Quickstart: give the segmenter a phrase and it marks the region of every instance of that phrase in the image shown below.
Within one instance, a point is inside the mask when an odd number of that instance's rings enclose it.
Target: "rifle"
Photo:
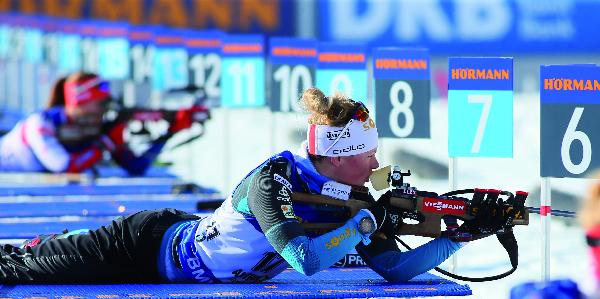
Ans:
[[[477,204],[484,200],[503,200],[503,209],[507,212],[515,208],[515,218],[505,226],[522,225],[529,225],[529,211],[524,206],[528,193],[523,191],[517,191],[515,196],[511,192],[492,189],[469,189],[453,191],[440,195],[434,192],[418,190],[404,182],[404,176],[410,176],[410,171],[405,173],[398,170],[390,173],[390,165],[372,176],[371,181],[375,189],[381,190],[380,175],[389,177],[385,180],[392,183],[392,196],[390,200],[391,205],[400,209],[403,222],[398,231],[398,235],[412,235],[436,238],[441,236],[441,223],[443,219],[447,224],[455,224],[455,220],[460,219],[464,221],[472,220],[477,209]],[[311,204],[321,204],[341,207],[346,209],[352,217],[361,209],[369,208],[371,203],[355,199],[341,200],[322,195],[301,193],[294,193],[291,200]],[[344,223],[301,223],[306,230],[331,230],[341,227]],[[456,195],[473,193],[471,200]]]
[[[394,171],[388,166],[375,172],[371,177],[372,186],[377,190],[382,190],[392,184],[390,204],[400,209],[401,224],[395,238],[408,249],[411,248],[398,237],[402,235],[412,235],[436,238],[442,236],[441,223],[443,219],[447,227],[458,227],[457,220],[460,219],[464,221],[473,220],[479,205],[483,201],[496,201],[501,205],[503,212],[512,215],[499,231],[490,231],[489,234],[495,234],[507,252],[511,263],[512,269],[501,274],[479,278],[466,277],[454,274],[436,267],[437,271],[456,279],[477,282],[496,280],[507,276],[514,272],[518,265],[518,246],[512,230],[515,225],[529,225],[529,210],[523,205],[529,193],[522,191],[517,191],[514,196],[511,192],[493,189],[472,189],[458,190],[439,195],[435,192],[423,191],[417,189],[404,182],[404,177],[411,175],[410,171],[404,172],[394,166]],[[353,199],[341,200],[321,195],[298,193],[293,193],[291,200],[307,204],[329,205],[346,209],[349,215],[353,216],[361,209],[368,208],[372,203],[366,201]],[[335,229],[343,225],[343,223],[301,223],[304,229],[310,231],[323,232]],[[473,194],[471,199],[461,196],[466,194]]]
[[[155,122],[164,121],[170,125],[176,120],[178,110],[174,109],[124,108],[118,101],[112,101],[105,115],[105,123],[102,131],[106,132],[119,123],[136,121],[141,124],[133,130],[129,129],[131,134],[140,136],[147,135],[152,135],[147,126],[147,122]],[[207,99],[204,89],[193,86],[185,86],[187,87],[167,91],[164,96],[166,98],[175,98],[190,97],[194,100],[190,108],[194,111],[192,115],[193,122],[199,125],[200,129],[197,129],[184,140],[179,142],[175,145],[170,147],[170,150],[189,143],[203,135],[205,122],[211,118],[210,110],[205,103]],[[172,136],[168,133],[158,137],[166,140]]]

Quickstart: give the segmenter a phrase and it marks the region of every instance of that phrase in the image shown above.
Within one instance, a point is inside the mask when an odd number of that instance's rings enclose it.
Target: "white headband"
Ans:
[[[370,117],[364,122],[352,119],[343,127],[336,127],[324,125],[309,125],[307,134],[308,146],[308,152],[314,155],[334,157],[343,156],[350,156],[360,154],[375,149],[378,145],[378,133],[374,122]]]

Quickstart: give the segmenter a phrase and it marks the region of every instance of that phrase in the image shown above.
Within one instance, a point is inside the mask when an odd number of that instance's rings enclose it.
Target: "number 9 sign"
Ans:
[[[540,66],[540,98],[541,102],[540,129],[540,173],[542,177],[582,177],[600,166],[600,161],[593,154],[593,145],[600,140],[600,135],[597,130],[600,126],[599,112],[600,72],[600,67],[589,65],[555,65],[551,66]]]
[[[336,92],[342,92],[352,99],[366,103],[367,95],[367,81],[366,60],[365,47],[358,45],[323,43],[319,45],[318,62],[318,66],[316,74],[316,86],[320,89],[327,95],[331,95]]]
[[[448,125],[448,148],[450,157],[512,157],[513,153],[513,58],[496,58],[492,57],[480,58],[455,57],[449,59]]]
[[[380,137],[419,138],[430,138],[430,132],[429,120],[430,94],[429,55],[427,49],[376,48],[373,54],[374,69],[375,103],[375,116],[377,120]]]

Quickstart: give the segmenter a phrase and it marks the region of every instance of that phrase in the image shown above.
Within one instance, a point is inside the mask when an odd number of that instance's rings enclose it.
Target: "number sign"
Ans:
[[[100,32],[100,26],[99,22],[85,20],[87,21],[81,21],[81,25],[78,27],[81,38],[82,62],[82,70],[86,72],[94,73],[98,73],[99,56],[98,49],[98,36]]]
[[[541,102],[540,129],[540,173],[542,177],[583,177],[600,166],[600,160],[594,156],[593,149],[600,141],[600,121],[598,117],[600,110],[600,67],[589,65],[556,65],[552,66],[540,66],[540,98]]]
[[[130,48],[128,37],[128,27],[127,23],[121,22],[102,22],[100,27],[98,29],[97,49],[98,57],[98,72],[101,77],[108,80],[125,80],[128,78],[130,70],[130,65],[129,54]]]
[[[430,138],[430,75],[428,50],[422,49],[376,48],[373,54],[374,80],[375,116],[380,137],[421,138]]]
[[[129,47],[129,59],[130,71],[128,79],[124,85],[123,101],[126,106],[148,107],[151,99],[151,80],[153,76],[154,40],[154,32],[162,30],[162,27],[156,26],[129,26],[128,31]]]
[[[224,33],[216,30],[204,31],[190,30],[185,40],[189,58],[188,64],[190,72],[189,78],[193,85],[203,88],[208,98],[214,99],[218,99],[220,95],[221,60],[220,53]]]
[[[241,108],[246,107],[260,107],[265,105],[265,73],[264,46],[264,37],[260,35],[229,35],[224,38],[221,51],[222,56],[221,91],[221,105],[224,107]]]
[[[461,57],[449,59],[448,125],[448,144],[449,156],[454,157],[464,156],[479,157],[512,157],[513,153],[513,62],[512,58],[470,58]]]
[[[299,99],[303,91],[308,88],[313,86],[317,61],[317,42],[313,40],[307,40],[291,38],[271,38],[270,43],[269,56],[271,65],[270,82],[270,107],[272,111],[288,112],[292,111],[296,112],[301,110],[299,104]]]
[[[82,58],[81,37],[78,32],[79,22],[66,20],[62,20],[60,26],[60,32],[58,38],[58,69],[61,74],[65,75],[82,69]]]
[[[337,91],[342,92],[354,100],[361,101],[366,104],[367,96],[367,80],[366,61],[365,46],[334,43],[319,43],[318,64],[318,68],[316,74],[316,86],[320,89],[327,95],[332,95]]]
[[[24,51],[20,65],[21,68],[20,73],[21,105],[21,112],[24,114],[29,114],[43,107],[40,103],[47,98],[40,98],[40,90],[42,78],[40,72],[40,65],[43,59],[42,34],[41,21],[34,17],[28,16],[23,18],[22,30],[23,38],[23,49]]]
[[[188,83],[188,57],[183,35],[181,34],[185,31],[174,29],[166,29],[166,28],[157,32],[154,37],[154,42],[155,46],[152,67],[153,65],[152,89],[159,91],[165,91],[171,89],[187,87]]]

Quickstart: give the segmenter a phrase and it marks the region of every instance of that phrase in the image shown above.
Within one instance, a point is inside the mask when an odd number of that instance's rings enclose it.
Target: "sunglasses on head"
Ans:
[[[356,102],[359,104],[355,111],[353,116],[352,118],[359,121],[364,122],[369,118],[369,111],[365,105],[361,102]]]

